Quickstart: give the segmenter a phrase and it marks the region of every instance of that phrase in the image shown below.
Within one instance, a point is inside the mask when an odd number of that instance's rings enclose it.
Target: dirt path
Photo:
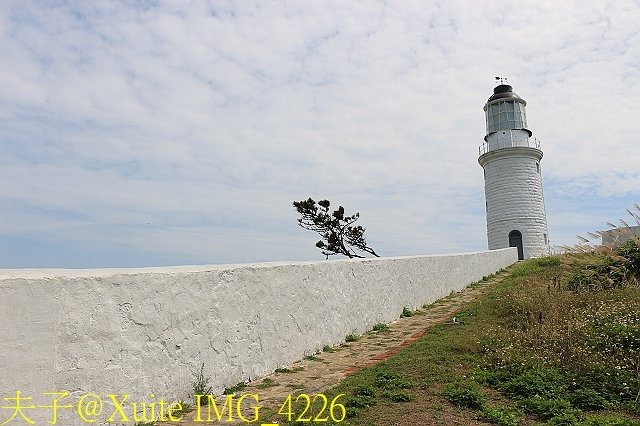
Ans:
[[[238,395],[249,393],[259,395],[259,405],[267,409],[278,409],[289,394],[306,393],[312,395],[319,393],[337,384],[349,375],[363,368],[374,365],[394,355],[423,336],[433,326],[450,320],[453,315],[465,306],[490,290],[504,275],[503,273],[485,282],[479,283],[458,293],[454,294],[416,312],[414,316],[401,318],[388,325],[388,330],[377,332],[372,331],[361,336],[359,340],[334,347],[332,352],[323,352],[296,362],[287,367],[288,372],[274,373],[260,380],[248,384]],[[206,420],[206,409],[203,409],[201,422],[194,421],[196,412],[185,414],[181,422],[172,424],[183,426],[194,426],[215,423]],[[248,398],[243,405],[250,406],[256,402]],[[247,411],[247,418],[252,418],[252,413]],[[214,424],[226,424],[231,422],[223,421]]]

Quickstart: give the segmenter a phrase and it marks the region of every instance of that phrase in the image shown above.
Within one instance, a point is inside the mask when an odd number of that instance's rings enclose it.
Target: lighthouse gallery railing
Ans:
[[[531,137],[524,140],[515,140],[512,138],[506,140],[502,139],[491,143],[485,142],[479,147],[479,156],[498,149],[516,147],[528,147],[537,149],[541,151],[541,144],[539,140],[535,137]]]

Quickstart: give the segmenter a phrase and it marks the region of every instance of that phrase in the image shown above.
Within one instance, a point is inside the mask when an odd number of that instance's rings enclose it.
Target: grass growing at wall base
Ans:
[[[640,387],[640,353],[637,346],[640,341],[640,289],[633,285],[623,285],[597,292],[574,292],[566,284],[579,268],[598,261],[597,257],[566,256],[528,260],[509,268],[509,275],[492,292],[457,314],[465,322],[455,327],[443,324],[430,330],[425,337],[393,357],[373,367],[360,370],[326,393],[329,398],[345,392],[348,416],[343,425],[431,424],[434,419],[441,424],[477,424],[481,422],[500,425],[537,424],[590,426],[603,425],[640,425],[640,405],[634,400]]]

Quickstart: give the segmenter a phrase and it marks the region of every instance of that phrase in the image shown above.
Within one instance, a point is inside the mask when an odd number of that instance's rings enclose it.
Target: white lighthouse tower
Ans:
[[[479,164],[484,168],[488,246],[490,250],[517,246],[519,260],[549,254],[549,243],[546,216],[543,195],[540,163],[543,153],[539,143],[528,128],[525,108],[527,103],[515,93],[510,85],[504,84],[504,79],[497,79],[501,80],[484,107],[486,119],[486,132],[485,141],[479,149]]]

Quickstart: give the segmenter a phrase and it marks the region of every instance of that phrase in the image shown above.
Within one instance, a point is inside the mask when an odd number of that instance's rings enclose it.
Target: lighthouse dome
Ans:
[[[494,94],[488,99],[487,103],[490,103],[499,99],[505,99],[510,98],[514,100],[518,100],[526,106],[526,102],[518,95],[514,92],[512,86],[505,84],[501,84],[494,88]]]

